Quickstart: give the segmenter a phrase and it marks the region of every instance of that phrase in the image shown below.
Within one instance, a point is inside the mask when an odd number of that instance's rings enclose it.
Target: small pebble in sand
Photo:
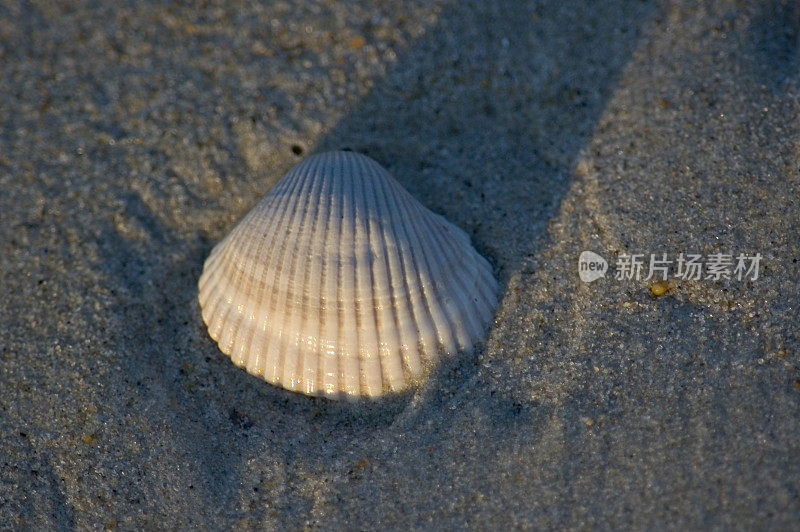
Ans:
[[[668,291],[669,287],[668,282],[664,281],[659,281],[652,284],[650,288],[651,292],[657,297],[662,295]]]

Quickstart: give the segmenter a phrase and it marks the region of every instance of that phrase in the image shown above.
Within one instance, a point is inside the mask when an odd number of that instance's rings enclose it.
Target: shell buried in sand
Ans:
[[[335,398],[379,395],[407,388],[439,356],[469,349],[484,337],[496,304],[498,286],[488,262],[472,247],[467,234],[420,204],[373,159],[351,152],[329,152],[312,156],[294,167],[209,254],[199,284],[199,302],[210,335],[234,363],[275,385],[306,394]]]

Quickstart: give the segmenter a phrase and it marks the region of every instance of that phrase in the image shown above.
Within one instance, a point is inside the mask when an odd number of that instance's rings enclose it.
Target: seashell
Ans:
[[[408,388],[439,356],[465,350],[483,338],[495,308],[498,286],[488,262],[470,245],[469,235],[419,203],[373,159],[351,152],[329,152],[312,156],[295,166],[210,253],[199,282],[199,302],[210,335],[235,364],[273,384],[304,394],[332,397],[373,396]]]

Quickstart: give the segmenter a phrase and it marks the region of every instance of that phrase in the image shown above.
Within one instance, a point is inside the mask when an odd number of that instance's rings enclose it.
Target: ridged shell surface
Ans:
[[[406,388],[437,357],[467,349],[484,337],[495,308],[498,287],[488,262],[472,247],[467,234],[420,204],[373,159],[351,152],[329,152],[312,156],[294,167],[209,254],[199,284],[199,299],[209,334],[234,363],[276,385],[301,393],[338,398],[345,396],[373,396]]]

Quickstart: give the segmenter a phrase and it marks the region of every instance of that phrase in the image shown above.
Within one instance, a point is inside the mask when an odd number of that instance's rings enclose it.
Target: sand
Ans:
[[[255,6],[242,1],[202,5],[4,2],[0,6],[0,470],[0,525],[10,529],[275,528],[685,528],[790,529],[800,520],[800,43],[800,9],[791,0],[750,2],[585,2],[368,2],[357,6],[320,0]],[[350,147],[377,159],[421,202],[468,232],[476,248],[490,260],[502,285],[500,304],[487,339],[474,351],[445,362],[411,394],[373,403],[340,404],[281,391],[233,366],[207,335],[196,299],[198,278],[209,250],[286,171],[310,152]],[[758,279],[668,279],[666,292],[656,297],[649,279],[616,279],[617,263],[629,254],[762,255]],[[578,255],[591,249],[609,261],[608,275],[587,285],[578,278]]]

